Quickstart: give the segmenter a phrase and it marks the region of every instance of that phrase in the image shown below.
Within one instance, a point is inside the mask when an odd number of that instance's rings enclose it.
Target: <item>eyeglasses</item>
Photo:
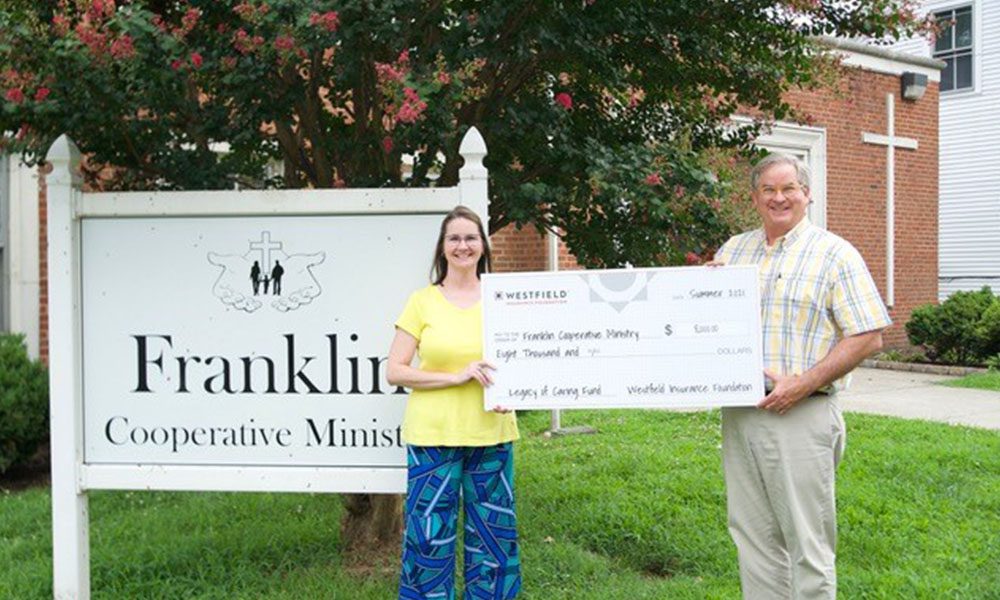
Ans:
[[[476,246],[481,244],[482,240],[481,236],[474,234],[462,236],[452,234],[454,235],[447,235],[444,239],[447,244],[456,246],[461,244],[463,241],[468,246]]]
[[[780,192],[782,196],[786,198],[801,192],[805,189],[801,185],[793,184],[777,188],[769,186],[762,186],[756,191],[763,197],[769,199],[775,197]]]

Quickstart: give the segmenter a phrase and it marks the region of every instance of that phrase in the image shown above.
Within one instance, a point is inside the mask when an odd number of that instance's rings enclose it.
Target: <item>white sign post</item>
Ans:
[[[82,193],[78,176],[79,152],[65,135],[55,142],[47,158],[54,168],[48,179],[48,235],[54,597],[84,599],[90,596],[87,491],[93,489],[401,493],[405,491],[405,452],[399,433],[406,392],[385,382],[385,357],[392,335],[392,323],[412,290],[426,284],[431,254],[442,215],[462,203],[488,221],[487,171],[482,163],[487,147],[473,128],[460,145],[465,164],[455,188],[180,192]]]

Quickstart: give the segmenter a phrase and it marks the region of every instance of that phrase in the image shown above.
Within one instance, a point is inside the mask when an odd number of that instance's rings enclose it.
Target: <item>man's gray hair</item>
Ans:
[[[801,160],[793,156],[779,153],[771,153],[756,163],[752,169],[750,175],[750,184],[752,190],[756,190],[761,176],[765,171],[774,166],[783,165],[792,165],[796,170],[796,174],[799,185],[806,189],[810,189],[811,174],[808,166]]]

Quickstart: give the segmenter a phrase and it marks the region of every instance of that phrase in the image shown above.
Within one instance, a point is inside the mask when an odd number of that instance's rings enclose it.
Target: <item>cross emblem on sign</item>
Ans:
[[[271,242],[270,231],[263,231],[261,234],[261,240],[257,241],[251,241],[250,246],[251,250],[259,250],[261,254],[261,258],[262,268],[265,273],[270,273],[271,267],[271,250],[279,250],[283,247],[281,242]]]
[[[886,146],[887,157],[886,162],[886,282],[885,294],[887,306],[892,307],[894,303],[894,189],[895,147],[913,150],[918,149],[918,141],[913,138],[895,136],[894,121],[894,95],[890,93],[886,95],[887,123],[887,135],[862,132],[862,139],[863,143]]]

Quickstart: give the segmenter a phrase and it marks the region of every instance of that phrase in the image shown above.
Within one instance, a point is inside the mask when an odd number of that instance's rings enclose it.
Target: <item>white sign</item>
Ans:
[[[464,137],[459,151],[465,162],[456,187],[382,189],[81,193],[79,150],[63,135],[46,156],[53,169],[47,179],[49,350],[53,536],[53,596],[83,600],[90,597],[88,490],[130,489],[400,493],[406,490],[405,457],[399,430],[406,394],[385,382],[385,358],[393,333],[392,325],[410,292],[425,285],[441,218],[459,203],[468,206],[488,223],[486,146],[473,128]]]
[[[208,465],[263,465],[400,467],[406,463],[399,428],[407,392],[385,382],[385,356],[393,335],[392,325],[411,291],[426,284],[429,259],[440,223],[440,215],[317,216],[313,217],[154,218],[85,219],[82,225],[84,364],[84,460],[85,464]]]
[[[755,405],[765,396],[757,266],[733,266],[716,268],[698,267],[488,275],[483,283],[484,358],[497,366],[494,385],[486,389],[486,408],[573,408],[734,406]]]

